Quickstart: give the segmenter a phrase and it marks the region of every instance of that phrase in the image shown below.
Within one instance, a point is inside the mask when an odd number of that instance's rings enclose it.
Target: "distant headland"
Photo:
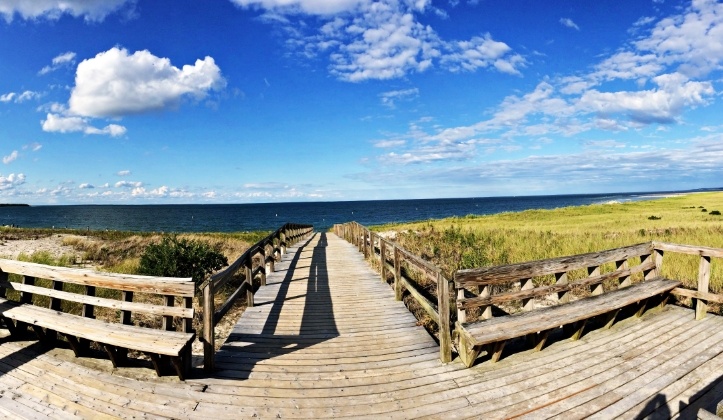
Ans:
[[[4,203],[0,203],[0,207],[30,207],[30,205],[28,204],[22,204]]]

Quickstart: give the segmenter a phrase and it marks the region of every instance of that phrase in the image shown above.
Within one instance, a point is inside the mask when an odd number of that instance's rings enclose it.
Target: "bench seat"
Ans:
[[[166,331],[102,321],[31,305],[23,304],[0,298],[0,316],[33,326],[40,327],[92,341],[117,347],[133,349],[147,353],[179,357],[187,346],[194,340],[196,334],[173,331]]]
[[[483,345],[502,342],[506,340],[531,334],[548,331],[559,327],[588,319],[600,315],[613,312],[627,306],[650,298],[654,296],[664,294],[681,285],[681,282],[665,279],[655,279],[642,282],[598,295],[581,299],[573,302],[495,318],[467,323],[457,323],[457,332],[460,337],[460,355],[464,362],[469,368],[479,353]],[[499,358],[502,350],[500,345],[493,353],[493,361]]]

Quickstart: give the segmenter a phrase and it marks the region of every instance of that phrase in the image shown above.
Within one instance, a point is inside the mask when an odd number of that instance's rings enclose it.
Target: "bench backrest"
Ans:
[[[191,332],[194,313],[193,302],[195,287],[193,280],[189,278],[154,277],[96,272],[92,270],[50,266],[20,261],[0,259],[0,296],[8,299],[92,318],[98,317],[110,322],[116,322],[172,330]]]
[[[632,276],[641,272],[645,280],[659,276],[657,255],[652,243],[644,243],[636,245],[598,252],[499,266],[462,270],[456,271],[454,280],[457,292],[458,321],[467,322],[466,310],[478,307],[482,308],[481,317],[486,319],[492,316],[491,305],[521,301],[523,311],[533,309],[533,299],[547,297],[552,301],[563,303],[569,301],[569,293],[573,288],[588,287],[593,295],[604,293],[603,282],[618,280],[616,287],[624,287],[631,284]],[[572,280],[569,275],[576,270],[585,270],[586,274],[583,278]],[[609,263],[615,267],[610,271],[602,273],[601,266]],[[493,285],[501,291],[493,294]],[[581,277],[578,272],[575,277]]]

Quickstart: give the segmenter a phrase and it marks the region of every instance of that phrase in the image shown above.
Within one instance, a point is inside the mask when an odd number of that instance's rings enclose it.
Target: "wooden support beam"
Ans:
[[[697,291],[703,293],[709,293],[709,286],[711,270],[711,257],[701,255],[699,264],[698,283]],[[700,320],[704,318],[707,312],[707,302],[701,299],[696,299],[695,310],[695,319]]]
[[[534,285],[531,278],[528,278],[520,280],[521,291],[534,289]],[[522,311],[528,311],[532,310],[534,306],[534,302],[532,298],[522,299]]]
[[[578,340],[582,337],[587,321],[587,319],[576,322],[574,326],[575,330],[571,338],[574,341]]]
[[[501,357],[505,346],[506,345],[506,341],[495,342],[491,347],[491,359],[490,359],[492,363],[495,363],[500,360]]]
[[[449,281],[443,277],[441,273],[438,273],[437,278],[437,288],[438,302],[437,307],[439,315],[439,330],[440,352],[440,360],[444,363],[449,363],[452,359],[452,350],[451,333],[450,320],[451,320],[449,304],[450,297],[449,288]]]
[[[603,283],[597,283],[590,286],[590,291],[593,296],[600,295],[604,292]],[[588,277],[596,277],[600,275],[600,266],[592,266],[587,269],[588,273]]]

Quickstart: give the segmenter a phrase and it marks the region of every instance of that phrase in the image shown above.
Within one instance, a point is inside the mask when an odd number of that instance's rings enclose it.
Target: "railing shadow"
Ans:
[[[267,317],[259,334],[232,332],[221,349],[216,355],[217,376],[247,380],[257,363],[273,358],[278,357],[310,347],[339,336],[334,316],[328,273],[326,248],[327,240],[325,233],[317,233],[304,244],[300,246],[291,261],[274,300],[257,306],[272,305],[269,310],[263,312]],[[298,334],[293,335],[276,333],[280,326],[283,309],[287,302],[297,301],[303,297],[305,300]],[[304,249],[312,243],[318,235],[319,239],[314,246],[310,259],[309,270],[305,295],[289,295],[290,286],[302,279],[293,277],[296,270],[306,270],[299,263],[309,258],[302,255]],[[243,327],[243,315],[239,324]]]
[[[22,347],[0,358],[0,377],[8,374],[14,370],[19,368],[25,364],[31,362],[39,356],[49,351],[50,347],[38,341],[28,346]],[[0,339],[0,346],[16,341],[14,337],[5,337]]]

